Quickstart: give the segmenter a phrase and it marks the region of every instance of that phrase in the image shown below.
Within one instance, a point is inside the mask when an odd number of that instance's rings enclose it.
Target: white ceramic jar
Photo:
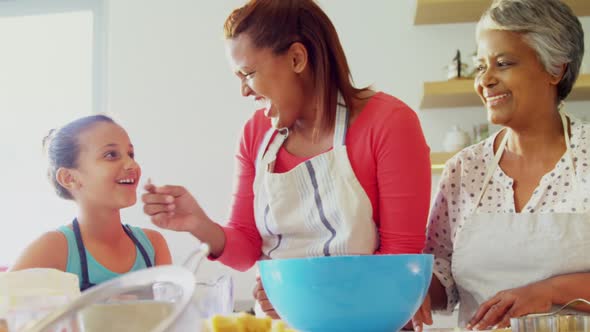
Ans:
[[[470,145],[471,139],[468,133],[462,130],[459,126],[455,125],[450,131],[446,133],[443,143],[443,147],[446,152],[456,152]]]

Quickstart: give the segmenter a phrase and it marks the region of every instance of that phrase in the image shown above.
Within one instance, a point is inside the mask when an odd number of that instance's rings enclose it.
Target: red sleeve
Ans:
[[[380,237],[380,246],[375,254],[388,254],[421,253],[425,242],[425,235],[430,201],[431,183],[431,175],[429,151],[417,115],[406,105],[397,99],[393,110],[380,123],[381,128],[377,132],[373,146],[376,165],[378,188],[379,213],[380,219],[378,225]]]
[[[237,270],[244,271],[252,267],[261,256],[262,239],[255,223],[254,210],[254,199],[253,184],[255,176],[255,165],[258,149],[266,132],[270,127],[270,123],[263,117],[262,113],[258,112],[245,124],[236,156],[236,162],[233,197],[230,216],[227,226],[223,228],[226,237],[224,252],[216,259],[224,264]]]
[[[430,172],[429,149],[425,141],[417,116],[408,106],[396,100],[393,112],[378,112],[384,116],[373,120],[374,133],[367,143],[371,148],[376,170],[378,197],[378,218],[377,222],[380,238],[380,246],[375,254],[420,253],[424,247],[426,223],[429,209],[431,176]],[[249,269],[260,258],[262,241],[255,223],[253,183],[255,175],[255,164],[256,156],[264,135],[270,127],[270,123],[265,119],[262,113],[257,114],[245,125],[236,158],[237,164],[234,194],[229,223],[224,229],[226,240],[226,245],[222,254],[218,259],[224,264],[241,271]],[[368,172],[360,161],[358,172]]]

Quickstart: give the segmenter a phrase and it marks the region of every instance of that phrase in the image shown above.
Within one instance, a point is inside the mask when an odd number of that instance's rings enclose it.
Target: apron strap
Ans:
[[[572,187],[575,194],[574,195],[576,199],[576,212],[583,212],[583,197],[582,193],[578,191],[579,187],[577,179],[577,172],[574,163],[573,155],[571,149],[570,134],[568,131],[568,121],[562,107],[560,110],[560,114],[562,121],[563,128],[566,147],[566,159],[568,160],[569,166],[572,169],[573,173]]]
[[[274,162],[280,148],[289,135],[289,128],[281,128],[277,130],[271,128],[266,134],[258,150],[257,165],[265,167],[270,171],[274,171]],[[337,101],[335,125],[333,141],[333,147],[341,146],[345,146],[345,141],[349,119],[349,113],[341,93],[338,93]],[[270,143],[271,139],[275,131],[279,131],[276,136]]]
[[[507,144],[507,142],[510,132],[511,131],[507,128],[504,136],[497,151],[494,156],[492,163],[488,165],[488,170],[487,168],[486,174],[483,185],[475,205],[474,212],[476,211],[479,205],[484,194],[488,184],[492,177],[498,165]]]
[[[133,242],[140,252],[144,260],[145,264],[148,268],[153,266],[149,257],[144,247],[143,246],[136,237],[133,232],[129,225],[123,225],[124,230],[128,236]]]
[[[266,132],[266,133],[258,149],[256,161],[256,165],[254,166],[258,167],[264,156],[267,149],[268,145],[276,130],[277,129],[271,128]]]
[[[349,121],[349,117],[350,113],[347,108],[343,97],[341,93],[338,93],[336,112],[335,126],[333,140],[333,147],[345,146],[345,142]]]
[[[82,278],[81,283],[81,292],[95,285],[89,282],[89,278],[88,267],[86,253],[77,219],[75,217],[72,223],[73,229],[75,236],[81,267]]]
[[[274,171],[274,163],[279,150],[282,145],[287,138],[289,134],[289,128],[282,128],[277,130],[277,134],[274,139],[270,144],[266,152],[262,158],[261,162],[261,166],[266,167],[269,172]]]
[[[95,286],[95,284],[91,283],[89,279],[89,273],[86,252],[85,248],[77,219],[75,217],[72,223],[73,229],[75,235],[78,252],[80,259],[82,277],[81,284],[81,292],[91,287]],[[128,225],[122,225],[125,232],[140,252],[143,258],[145,263],[148,268],[153,266],[145,249],[137,239]]]
[[[576,204],[577,211],[582,211],[581,195],[577,192],[577,182],[575,166],[574,166],[568,129],[568,121],[562,107],[559,112],[563,128],[566,147],[566,158],[569,162],[569,165],[574,173],[574,178],[572,182],[573,189],[578,202]],[[482,188],[475,205],[473,213],[477,210],[487,187],[498,165],[507,144],[508,139],[511,133],[510,129],[506,128],[506,132],[492,162],[488,167]]]

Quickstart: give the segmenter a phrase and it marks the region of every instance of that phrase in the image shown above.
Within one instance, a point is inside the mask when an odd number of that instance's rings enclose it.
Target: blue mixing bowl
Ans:
[[[302,332],[391,332],[400,330],[410,319],[420,306],[428,290],[432,273],[433,255],[416,255],[405,255],[339,256],[267,260],[259,262],[260,275],[268,298],[281,318],[294,328]]]

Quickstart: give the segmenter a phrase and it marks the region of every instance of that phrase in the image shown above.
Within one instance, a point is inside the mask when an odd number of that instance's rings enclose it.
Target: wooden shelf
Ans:
[[[570,94],[566,100],[573,101],[586,101],[590,100],[590,74],[581,74],[578,78]]]
[[[423,88],[423,93],[420,105],[420,109],[443,108],[475,106],[484,106],[481,100],[474,90],[474,83],[472,79],[462,79],[464,78],[446,81],[432,82],[425,82]],[[590,101],[590,74],[580,75],[575,85],[566,101],[581,101],[586,100]]]
[[[441,174],[444,168],[445,163],[452,157],[457,153],[455,152],[450,153],[446,152],[433,152],[430,154],[431,164],[431,172],[433,175],[436,174]]]
[[[493,0],[417,0],[416,13],[414,23],[416,25],[453,23],[472,22],[478,21],[480,17],[489,6]],[[586,0],[562,0],[569,5],[577,16],[590,16],[590,1]]]
[[[423,88],[423,94],[420,106],[421,109],[436,108],[442,108],[459,107],[483,105],[481,100],[474,90],[474,81],[471,79],[466,79],[461,78],[447,81],[431,82],[425,82]]]

